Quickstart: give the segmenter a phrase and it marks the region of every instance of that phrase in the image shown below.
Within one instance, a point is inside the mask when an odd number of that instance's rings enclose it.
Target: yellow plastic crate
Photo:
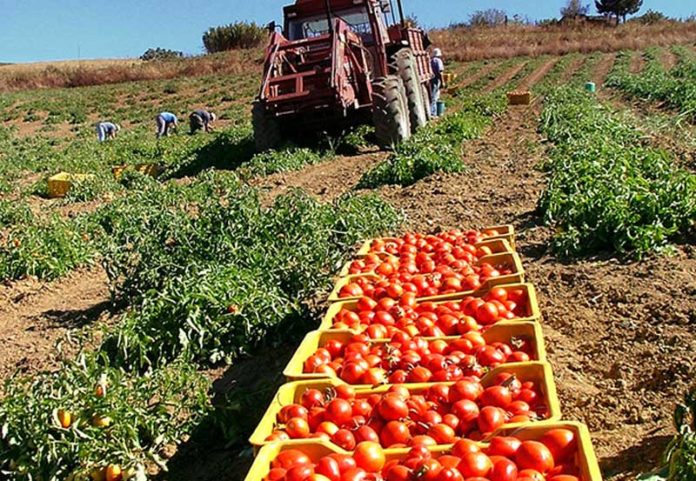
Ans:
[[[61,172],[48,179],[48,196],[51,198],[60,198],[65,196],[73,184],[94,177],[92,174],[72,174],[65,172]]]
[[[486,227],[479,230],[482,231],[494,230],[499,232],[499,235],[487,237],[483,240],[485,241],[497,240],[502,239],[507,241],[514,252],[515,248],[515,231],[513,225],[499,225],[497,226]],[[356,256],[363,256],[372,253],[381,253],[379,252],[372,252],[371,247],[373,241],[378,239],[370,239],[365,241],[359,250]],[[379,239],[387,242],[389,241],[393,241],[397,239],[396,237],[384,237]]]
[[[128,170],[133,170],[152,177],[158,177],[164,171],[164,167],[158,164],[136,164],[131,166],[127,165],[116,166],[112,168],[112,172],[115,178],[119,180],[124,172]]]
[[[333,377],[338,380],[339,378],[321,373],[303,373],[303,363],[321,347],[325,346],[328,341],[337,340],[346,343],[355,335],[348,331],[335,330],[333,331],[314,331],[307,334],[286,367],[283,373],[289,382],[324,379]],[[533,351],[533,361],[543,361],[547,359],[544,340],[540,325],[534,322],[502,322],[494,325],[482,334],[487,343],[500,342],[510,343],[513,338],[523,339],[531,342]],[[374,345],[387,344],[390,340],[374,340],[369,343]],[[458,336],[441,338],[448,342],[461,338]],[[434,338],[424,338],[430,340]]]
[[[512,435],[523,440],[538,440],[548,431],[559,428],[571,430],[575,433],[578,446],[575,463],[580,469],[580,481],[602,481],[602,476],[592,444],[589,431],[585,425],[577,422],[559,421],[541,421],[513,430],[506,429],[494,434],[503,434]],[[312,461],[317,462],[320,458],[333,453],[350,454],[330,443],[322,440],[304,440],[293,445],[289,445],[277,442],[269,444],[261,448],[244,481],[262,481],[270,470],[270,465],[280,452],[291,449],[298,449],[310,457]],[[404,459],[410,449],[386,449],[385,453],[387,461]],[[451,450],[451,445],[428,448],[432,453],[445,454]],[[478,445],[483,449],[487,446],[486,442],[482,442]]]
[[[539,321],[541,317],[535,289],[532,284],[526,283],[520,284],[512,284],[495,286],[509,291],[510,290],[520,289],[524,290],[527,296],[527,302],[524,316],[519,318],[510,320],[505,322],[514,322]],[[338,313],[343,309],[356,310],[357,301],[347,301],[335,302],[330,305],[317,330],[333,330],[333,320]],[[486,295],[489,290],[479,290],[474,293],[459,293],[450,297],[446,300],[435,302],[437,304],[459,300],[469,296],[482,297]],[[363,331],[350,331],[358,334]]]
[[[507,93],[507,96],[509,105],[530,105],[532,98],[532,94],[528,91],[522,91],[520,92],[511,92]]]
[[[558,399],[551,366],[545,362],[534,361],[523,363],[513,363],[501,366],[491,371],[481,379],[481,384],[485,387],[491,386],[496,375],[502,372],[508,372],[514,374],[521,382],[532,381],[537,385],[549,410],[548,420],[557,420],[561,418],[560,405]],[[346,383],[335,379],[321,379],[323,380],[300,381],[291,382],[280,387],[269,407],[249,440],[253,447],[257,449],[266,444],[265,440],[275,429],[277,416],[283,406],[300,402],[302,394],[309,389],[318,389],[322,391]],[[356,397],[366,397],[372,394],[384,394],[390,389],[390,385],[385,385],[374,388],[368,387],[356,387]],[[432,385],[443,384],[450,386],[456,384],[453,382],[445,383],[424,383],[405,385],[411,394],[418,394],[428,390]],[[511,423],[503,426],[508,429],[518,428],[526,423]],[[290,440],[283,442],[292,445],[301,440]]]
[[[488,290],[495,286],[516,283],[523,283],[525,279],[524,272],[521,261],[518,255],[514,253],[504,253],[500,254],[494,254],[480,258],[476,265],[483,263],[488,263],[494,266],[498,266],[502,265],[511,267],[512,273],[510,274],[488,279],[481,286],[479,290]],[[339,295],[342,288],[348,284],[355,281],[360,278],[366,278],[376,280],[380,280],[381,276],[373,273],[363,274],[349,275],[338,280],[328,299],[329,302],[337,302],[349,300],[356,300],[360,297],[355,297],[341,298]],[[463,291],[456,293],[418,298],[419,301],[433,301],[446,300],[450,299],[454,296],[467,295],[472,295],[477,291]]]

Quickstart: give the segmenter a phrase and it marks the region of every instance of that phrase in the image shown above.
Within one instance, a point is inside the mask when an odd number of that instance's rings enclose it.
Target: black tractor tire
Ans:
[[[386,77],[377,79],[373,85],[373,120],[378,142],[383,148],[392,149],[410,138],[411,130],[408,107],[405,88],[401,79],[393,74]]]
[[[421,88],[423,96],[425,108],[426,116],[428,122],[432,120],[433,116],[431,106],[432,108],[431,93],[431,88],[429,83],[427,84],[421,84]]]
[[[252,120],[254,135],[255,145],[257,152],[263,152],[272,149],[278,148],[282,142],[282,137],[279,122],[267,112],[261,103],[257,101],[253,103],[252,114]]]
[[[413,133],[420,128],[426,125],[428,121],[428,111],[429,107],[424,96],[421,82],[419,76],[415,57],[413,53],[410,49],[402,49],[395,54],[392,61],[391,66],[393,70],[402,80],[405,88],[408,104],[411,127]]]

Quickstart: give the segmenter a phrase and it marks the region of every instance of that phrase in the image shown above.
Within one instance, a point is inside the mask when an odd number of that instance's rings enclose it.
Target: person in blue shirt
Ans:
[[[161,138],[163,136],[169,136],[171,129],[175,130],[178,126],[178,121],[177,116],[169,112],[162,112],[156,117],[157,131],[157,138]]]
[[[207,133],[213,130],[211,124],[215,122],[217,118],[215,114],[206,110],[202,109],[198,109],[191,113],[189,118],[190,124],[190,130],[191,134],[195,134],[198,130],[203,130]]]
[[[438,48],[434,49],[431,61],[431,66],[433,73],[433,77],[431,81],[431,90],[432,88],[431,96],[432,100],[431,107],[432,116],[437,116],[437,104],[440,99],[441,90],[444,86],[443,74],[445,70],[444,63],[442,59],[442,51]]]
[[[117,135],[120,130],[120,126],[111,122],[99,122],[96,127],[99,142],[103,142],[107,140],[114,139]]]

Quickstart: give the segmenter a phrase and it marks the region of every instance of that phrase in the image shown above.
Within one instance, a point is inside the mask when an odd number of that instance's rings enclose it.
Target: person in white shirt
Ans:
[[[437,104],[440,99],[441,90],[444,86],[443,74],[445,70],[444,63],[442,59],[442,53],[441,49],[437,48],[433,52],[431,62],[431,66],[433,73],[433,77],[431,81],[432,96],[431,94],[432,101],[431,108],[431,112],[433,116],[437,116]]]

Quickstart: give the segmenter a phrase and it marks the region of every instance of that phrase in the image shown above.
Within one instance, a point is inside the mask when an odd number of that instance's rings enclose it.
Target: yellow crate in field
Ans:
[[[519,92],[511,92],[507,93],[508,101],[509,105],[530,105],[532,98],[532,94],[528,91],[521,91]]]
[[[592,444],[589,431],[585,425],[577,422],[559,421],[541,421],[511,429],[503,429],[493,434],[511,436],[521,440],[539,440],[547,432],[553,429],[567,429],[573,432],[577,440],[577,449],[573,459],[579,470],[578,478],[583,481],[602,481],[602,476]],[[307,455],[311,461],[316,462],[323,457],[333,453],[349,454],[329,441],[313,439],[306,439],[290,444],[286,442],[278,442],[267,444],[261,448],[244,481],[262,481],[266,478],[271,468],[272,461],[283,451],[294,449],[299,450]],[[403,460],[411,448],[385,449],[386,462]],[[429,446],[429,451],[437,457],[451,451],[453,445]],[[477,443],[483,450],[488,444],[484,441]]]
[[[495,380],[499,373],[511,373],[521,382],[532,382],[536,385],[540,395],[548,409],[548,415],[547,420],[559,420],[561,416],[561,411],[551,367],[547,362],[532,361],[500,365],[486,374],[480,381],[484,388],[495,385]],[[277,417],[283,407],[292,404],[300,403],[302,394],[309,389],[317,389],[321,391],[347,384],[340,380],[332,379],[321,379],[315,380],[290,382],[280,387],[269,407],[254,432],[248,440],[257,452],[263,446],[270,443],[265,439],[278,427]],[[382,385],[377,387],[365,386],[355,387],[356,398],[367,398],[373,394],[383,395],[389,391],[391,385]],[[412,394],[422,394],[428,391],[433,385],[441,384],[452,386],[455,382],[405,384],[403,386]],[[506,424],[501,428],[510,430],[524,426],[528,423],[515,422]],[[290,440],[282,442],[287,445],[302,444],[303,440]]]
[[[152,177],[158,177],[164,171],[164,167],[158,164],[136,164],[131,166],[127,165],[116,166],[112,168],[112,172],[115,178],[119,180],[124,172],[128,170],[133,170]]]
[[[61,172],[48,179],[48,196],[51,198],[60,198],[65,196],[74,183],[80,182],[90,178],[95,177],[91,174],[72,174],[65,172]]]

